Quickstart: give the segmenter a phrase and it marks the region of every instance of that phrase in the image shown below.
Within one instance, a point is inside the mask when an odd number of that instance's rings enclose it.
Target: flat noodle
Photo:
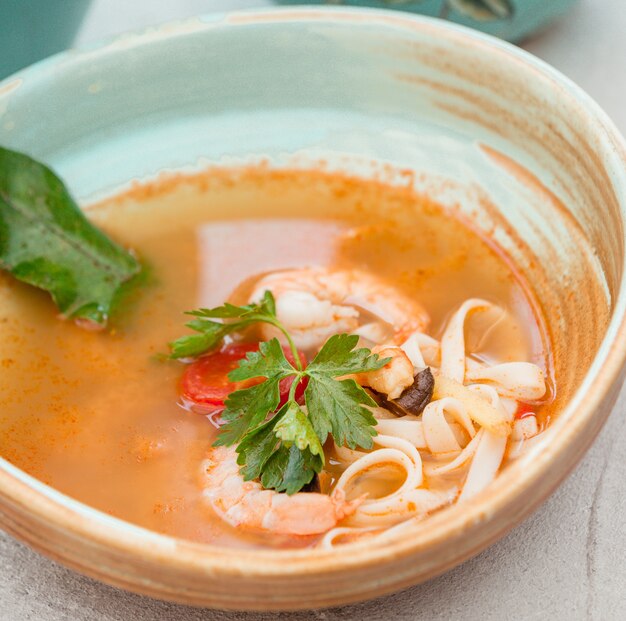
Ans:
[[[335,442],[334,446],[334,450],[337,457],[341,460],[347,463],[352,463],[356,461],[368,453],[362,452],[364,451],[359,451],[339,446]]]
[[[464,328],[466,318],[471,313],[480,310],[487,310],[494,307],[491,303],[481,299],[475,298],[465,301],[452,317],[449,321],[441,340],[441,366],[440,371],[442,375],[463,384],[465,376],[465,357],[466,359]]]
[[[335,527],[326,533],[318,543],[318,547],[323,549],[330,550],[334,548],[336,539],[347,536],[361,536],[374,533],[376,529],[364,527],[365,528],[353,527]]]
[[[407,476],[401,489],[407,486],[414,487],[421,483],[422,474],[420,469],[419,474],[416,469],[416,465],[406,454],[406,453],[395,448],[384,448],[368,453],[353,463],[343,472],[334,489],[345,491],[352,479],[376,466],[387,464],[393,464],[399,466],[405,470]],[[364,502],[376,502],[371,500],[367,500]]]
[[[526,362],[510,362],[489,367],[483,366],[478,366],[472,369],[468,369],[466,373],[466,380],[480,382],[486,381],[492,383],[500,395],[526,401],[534,401],[543,397],[546,391],[545,381],[543,372],[537,365]]]
[[[484,433],[479,442],[460,496],[459,501],[466,500],[476,495],[495,479],[503,459],[507,441],[505,436],[496,435],[485,429]]]
[[[424,333],[420,332],[416,332],[414,334],[420,348],[420,351],[426,364],[431,367],[439,367],[441,363],[441,347],[439,341]]]
[[[413,492],[423,484],[423,475],[421,457],[415,447],[406,440],[389,436],[379,435],[374,438],[375,443],[383,447],[365,455],[360,459],[350,465],[340,477],[335,487],[335,493],[339,491],[345,493],[352,479],[365,473],[373,467],[385,464],[396,464],[406,471],[406,478],[398,489],[383,497],[374,499],[365,499],[359,506],[349,520],[349,524],[353,526],[372,526],[397,522],[416,506]]]
[[[493,407],[503,415],[508,422],[512,422],[514,418],[514,412],[509,409],[505,408],[497,391],[493,386],[482,384],[472,384],[466,387],[471,391],[477,394],[487,401],[490,402]]]
[[[452,379],[440,375],[435,377],[435,383],[433,399],[442,399],[448,397],[456,399],[463,402],[467,408],[469,415],[474,421],[494,434],[500,436],[507,437],[511,432],[511,424],[503,410],[498,410],[490,403],[467,387]]]
[[[526,440],[538,435],[538,429],[537,418],[531,415],[515,421],[511,438],[513,440]]]
[[[412,416],[406,416],[401,418],[378,420],[376,428],[379,434],[400,438],[409,442],[418,449],[426,449],[427,447],[422,421]]]
[[[413,365],[415,374],[416,373],[427,366],[420,348],[418,333],[413,333],[400,347],[405,353]]]
[[[527,439],[513,440],[509,447],[507,454],[507,459],[512,460],[517,459],[522,455],[533,449],[544,441],[544,434],[547,432],[542,432]]]
[[[447,397],[430,403],[425,409],[422,415],[424,434],[428,447],[432,453],[446,453],[461,450],[461,446],[451,429],[445,414],[453,417],[465,430],[471,439],[476,432],[464,403],[458,399]]]
[[[450,472],[465,465],[470,458],[472,458],[476,451],[478,444],[484,433],[482,428],[472,439],[458,456],[451,461],[443,465],[427,466],[424,467],[425,473],[429,476],[436,476],[449,473]]]
[[[454,488],[446,491],[433,491],[425,489],[415,489],[405,493],[383,499],[375,504],[363,504],[353,515],[350,519],[350,523],[361,526],[389,526],[412,516],[419,516],[424,517],[429,513],[453,501],[458,491]]]

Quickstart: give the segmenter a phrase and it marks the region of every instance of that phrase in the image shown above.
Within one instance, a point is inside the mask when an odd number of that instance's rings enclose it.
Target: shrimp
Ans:
[[[366,311],[391,327],[394,334],[393,340],[400,342],[411,332],[424,331],[430,319],[422,306],[382,280],[359,270],[333,270],[317,267],[288,270],[268,274],[258,281],[250,297],[250,302],[259,301],[266,290],[271,290],[275,298],[278,317],[290,332],[297,346],[302,349],[318,348],[333,334],[357,331],[359,327],[360,310]],[[265,338],[282,337],[274,326],[264,325],[263,329]]]
[[[315,535],[324,533],[335,527],[342,519],[351,515],[362,502],[361,498],[347,502],[344,491],[339,490],[331,495],[299,492],[291,496],[262,488],[261,484],[255,481],[244,481],[239,471],[236,452],[233,448],[213,447],[203,463],[203,497],[220,517],[234,527],[252,530],[257,530],[286,535]]]
[[[399,397],[403,391],[414,383],[414,369],[412,363],[404,351],[399,347],[384,345],[380,345],[372,348],[372,353],[377,353],[380,358],[392,358],[385,366],[378,370],[354,375],[353,379],[363,386],[369,386],[378,392],[386,394],[389,399],[395,399]]]

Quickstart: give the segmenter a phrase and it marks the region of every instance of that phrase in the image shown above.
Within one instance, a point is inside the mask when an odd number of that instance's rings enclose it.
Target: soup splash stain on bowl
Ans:
[[[342,216],[361,208],[361,226],[375,220],[359,200],[382,192],[378,207],[382,221],[392,222],[409,196],[435,219],[440,208],[491,244],[493,266],[485,286],[494,286],[503,258],[529,290],[512,289],[510,302],[535,329],[519,348],[540,353],[547,340],[551,343],[546,369],[554,369],[556,387],[543,440],[505,468],[486,490],[398,533],[329,548],[263,549],[258,541],[232,552],[207,527],[206,538],[182,532],[180,524],[166,535],[187,501],[172,495],[149,515],[115,517],[110,498],[115,486],[80,491],[81,481],[54,489],[19,468],[18,439],[28,440],[28,427],[2,417],[3,430],[15,429],[15,445],[5,433],[0,464],[1,526],[37,549],[79,571],[136,592],[197,605],[242,609],[296,609],[334,605],[378,596],[437,575],[479,552],[515,526],[549,495],[583,455],[610,412],[623,377],[626,348],[624,223],[626,218],[626,168],[624,140],[587,95],[542,62],[507,44],[459,27],[393,12],[311,8],[207,17],[122,39],[98,49],[71,52],[24,71],[0,88],[0,143],[45,161],[59,172],[94,219],[121,241],[141,229],[147,254],[153,249],[163,272],[185,294],[198,287],[198,263],[167,261],[160,229],[175,230],[186,195],[230,196],[227,213],[238,215],[261,204],[236,193],[251,187],[244,171],[254,174],[279,218],[300,217],[304,194],[320,212],[339,206]],[[127,459],[142,468],[187,444],[197,420],[188,418],[174,446],[150,437],[127,443]],[[102,387],[125,371],[97,337],[85,337],[85,367],[109,364]],[[394,227],[374,232],[367,247],[390,255],[376,265],[382,274],[402,255],[391,252]],[[178,367],[162,367],[153,375],[143,369],[152,385],[145,398],[167,389],[175,400]],[[334,261],[339,255],[348,267],[363,260],[361,246],[349,237],[338,255],[325,249],[306,261]],[[71,419],[64,420],[68,458],[76,458],[87,433],[100,433],[103,418],[91,417],[92,428],[72,433]],[[127,406],[124,393],[104,390],[98,399],[108,399],[116,412]],[[2,315],[13,316],[23,294],[3,297]],[[75,416],[79,419],[95,409],[86,392]],[[43,426],[31,430],[52,453],[54,447]],[[185,233],[177,244],[188,252],[198,242]],[[35,459],[21,465],[35,475],[45,465]],[[141,346],[158,348],[161,334],[146,337]],[[149,222],[141,213],[145,200],[155,201]],[[27,316],[43,317],[40,301],[29,306]],[[176,337],[179,325],[169,318],[168,337]],[[172,296],[162,299],[157,313],[167,312]],[[91,506],[78,502],[88,490]],[[215,175],[196,174],[209,165]],[[124,218],[107,217],[124,208]],[[125,417],[115,422],[127,433]],[[142,488],[140,497],[159,491]],[[197,239],[212,238],[204,228]],[[139,363],[133,372],[143,382]],[[139,330],[131,320],[126,330]]]

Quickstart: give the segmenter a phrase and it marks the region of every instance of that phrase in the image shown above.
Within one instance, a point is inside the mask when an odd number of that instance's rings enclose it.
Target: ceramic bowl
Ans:
[[[490,488],[473,500],[438,513],[413,531],[378,541],[349,544],[336,551],[235,551],[161,536],[113,518],[71,500],[0,459],[0,520],[3,528],[50,557],[91,576],[137,592],[196,605],[243,609],[290,609],[319,607],[371,598],[433,577],[476,554],[515,526],[544,500],[581,458],[609,414],[622,381],[626,352],[624,227],[626,216],[626,166],[624,141],[597,105],[572,83],[539,60],[497,39],[440,21],[381,11],[309,9],[244,13],[197,19],[122,37],[102,47],[62,54],[10,78],[0,86],[0,144],[25,151],[55,167],[83,202],[117,190],[132,180],[208,162],[242,162],[265,156],[273,165],[326,166],[364,175],[386,174],[393,182],[410,183],[492,236],[530,280],[548,320],[558,381],[557,408],[545,442],[505,470]]]
[[[319,3],[350,6],[363,6],[412,12],[433,17],[445,18],[455,23],[468,26],[510,41],[520,41],[532,33],[546,27],[569,10],[577,0],[408,0],[317,0]],[[311,4],[310,0],[276,0],[283,4]]]

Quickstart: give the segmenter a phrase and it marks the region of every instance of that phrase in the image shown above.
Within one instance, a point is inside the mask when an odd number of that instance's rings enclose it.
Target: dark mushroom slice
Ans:
[[[373,395],[374,400],[381,406],[389,410],[398,416],[404,416],[408,414],[415,415],[420,414],[432,399],[434,388],[434,377],[429,367],[421,371],[415,376],[414,383],[404,391],[397,399],[391,400],[387,399],[383,394],[377,393]]]

